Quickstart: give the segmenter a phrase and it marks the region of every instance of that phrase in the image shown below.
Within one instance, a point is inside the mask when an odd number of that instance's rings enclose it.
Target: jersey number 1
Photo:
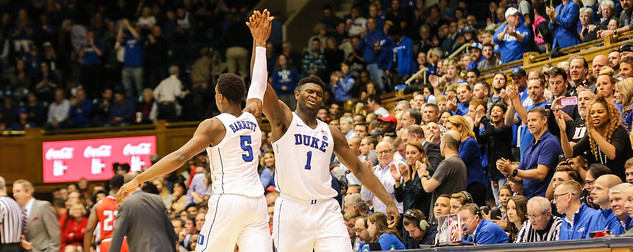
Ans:
[[[307,159],[305,167],[305,169],[310,170],[311,170],[311,165],[312,151],[308,151],[307,154]]]
[[[252,142],[251,140],[251,136],[247,136],[249,135],[245,136],[240,136],[240,140],[241,146],[242,149],[248,153],[246,154],[242,154],[242,159],[246,162],[250,162],[253,160],[253,156],[252,147],[250,146]]]

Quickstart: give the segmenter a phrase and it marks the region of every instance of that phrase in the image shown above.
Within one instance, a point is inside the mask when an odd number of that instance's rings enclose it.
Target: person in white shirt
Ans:
[[[379,95],[372,95],[367,98],[367,103],[366,101],[367,106],[372,112],[380,117],[385,117],[389,115],[389,113],[382,105],[381,99]]]
[[[55,101],[49,105],[48,117],[46,127],[49,128],[60,128],[60,123],[67,119],[69,113],[70,107],[70,103],[68,99],[66,99],[64,91],[61,89],[57,89],[55,92]]]
[[[189,94],[189,90],[183,90],[182,82],[178,79],[179,73],[179,68],[176,66],[170,66],[169,69],[170,76],[162,81],[160,83],[153,91],[153,95],[158,105],[158,115],[157,119],[164,119],[170,121],[175,121],[177,118],[176,109],[177,105],[176,102],[176,98],[183,98]]]
[[[388,142],[382,141],[376,147],[376,153],[378,157],[379,164],[373,167],[374,171],[374,174],[378,179],[394,201],[399,212],[403,213],[403,207],[402,203],[395,200],[394,189],[395,181],[391,173],[390,169],[392,165],[398,165],[401,161],[394,160],[394,148]],[[363,186],[361,190],[361,193],[363,200],[368,201],[372,200],[374,212],[379,212],[386,213],[386,205],[377,198]]]

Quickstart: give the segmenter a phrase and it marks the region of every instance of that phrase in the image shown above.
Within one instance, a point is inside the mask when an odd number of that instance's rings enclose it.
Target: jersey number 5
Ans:
[[[251,140],[251,136],[247,136],[249,135],[245,136],[240,136],[240,140],[241,146],[242,149],[248,153],[246,154],[242,154],[242,159],[246,162],[250,162],[253,160],[253,156],[252,147],[250,146],[252,142]]]

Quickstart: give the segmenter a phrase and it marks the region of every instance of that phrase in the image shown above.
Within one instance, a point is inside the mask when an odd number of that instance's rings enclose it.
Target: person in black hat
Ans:
[[[620,52],[620,57],[621,59],[627,57],[633,56],[633,42],[628,42],[624,44],[618,49],[619,54]]]

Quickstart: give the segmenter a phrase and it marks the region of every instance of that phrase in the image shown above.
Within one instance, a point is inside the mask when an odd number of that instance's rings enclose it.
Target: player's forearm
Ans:
[[[153,179],[157,177],[162,176],[171,172],[177,169],[182,166],[185,162],[191,158],[180,152],[176,151],[176,152],[171,153],[166,156],[151,167],[133,179],[139,184]]]
[[[390,196],[382,185],[382,184],[375,175],[368,170],[363,168],[361,168],[354,174],[363,185],[366,188],[377,198],[386,205],[395,204]]]

